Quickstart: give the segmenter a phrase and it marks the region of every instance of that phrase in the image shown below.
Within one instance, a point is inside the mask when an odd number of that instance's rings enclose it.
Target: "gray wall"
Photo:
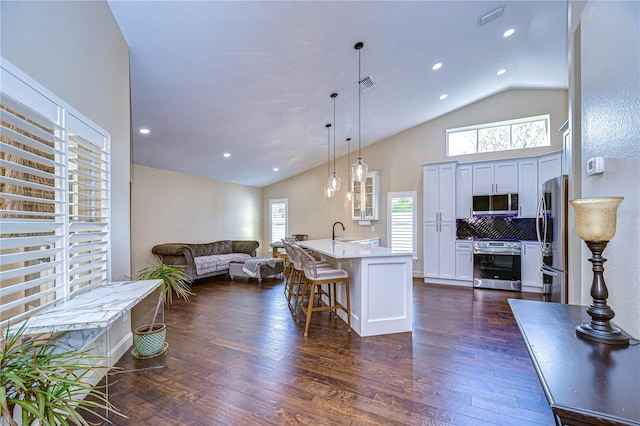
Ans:
[[[615,322],[636,337],[640,337],[640,95],[640,1],[601,2],[589,0],[579,14],[578,21],[572,27],[573,88],[572,111],[579,118],[574,121],[581,139],[574,146],[579,161],[575,162],[575,172],[580,178],[578,187],[573,192],[583,198],[606,196],[621,196],[625,198],[618,209],[617,232],[603,254],[608,260],[605,266],[605,280],[609,289],[608,303],[616,312]],[[589,251],[582,242],[578,265],[582,271],[580,304],[591,303],[589,292],[592,276]],[[598,156],[604,157],[605,174],[586,177],[585,168],[587,159]],[[576,6],[579,11],[583,5],[580,1]]]

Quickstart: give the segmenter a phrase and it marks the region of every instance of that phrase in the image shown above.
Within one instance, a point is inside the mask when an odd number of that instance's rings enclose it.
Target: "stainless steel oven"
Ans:
[[[521,291],[521,241],[479,240],[473,241],[473,261],[474,265],[473,276],[474,287]]]

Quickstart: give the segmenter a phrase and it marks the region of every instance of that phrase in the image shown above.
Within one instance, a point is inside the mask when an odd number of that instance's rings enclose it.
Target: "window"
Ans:
[[[405,251],[412,252],[414,260],[417,260],[417,251],[416,247],[417,235],[416,219],[417,215],[416,207],[417,191],[407,191],[405,192],[389,192],[387,195],[387,200],[389,224],[388,231],[388,244],[391,249],[395,251]]]
[[[530,148],[550,145],[549,126],[550,115],[545,115],[514,120],[447,130],[447,156],[452,156]]]
[[[69,108],[61,101],[6,62],[2,62],[2,88],[0,94],[0,271],[0,328],[32,315],[80,292],[109,281],[109,135]]]
[[[280,241],[288,235],[288,199],[270,199],[269,202],[270,217],[269,226],[270,234],[270,242]]]

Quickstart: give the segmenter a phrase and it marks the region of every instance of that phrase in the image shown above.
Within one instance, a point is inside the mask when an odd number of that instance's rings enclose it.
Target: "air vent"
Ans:
[[[504,6],[501,6],[479,18],[478,19],[478,26],[481,26],[486,24],[498,18],[504,14]]]
[[[358,84],[361,90],[364,92],[374,87],[376,83],[372,80],[370,76],[367,77],[359,81]]]

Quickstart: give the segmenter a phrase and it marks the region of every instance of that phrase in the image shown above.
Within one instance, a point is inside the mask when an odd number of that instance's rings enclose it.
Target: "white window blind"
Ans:
[[[107,281],[109,273],[109,192],[109,136],[76,113],[71,114],[70,109],[40,86],[4,61],[2,65],[0,103],[0,329],[45,309],[66,298],[79,288]]]
[[[389,224],[388,233],[388,243],[390,248],[395,251],[404,251],[413,253],[413,258],[417,259],[416,241],[417,239],[416,216],[417,217],[416,207],[417,191],[408,191],[406,192],[389,192],[387,195],[387,200]]]
[[[109,210],[109,157],[106,147],[107,138],[85,124],[82,120],[70,114],[67,121],[68,135],[68,161],[69,165],[68,182],[69,254],[69,273],[70,291],[72,295],[81,289],[93,288],[107,281],[109,266],[109,242],[108,238]]]
[[[269,226],[270,228],[270,242],[280,241],[288,235],[288,199],[269,199],[270,219]]]

